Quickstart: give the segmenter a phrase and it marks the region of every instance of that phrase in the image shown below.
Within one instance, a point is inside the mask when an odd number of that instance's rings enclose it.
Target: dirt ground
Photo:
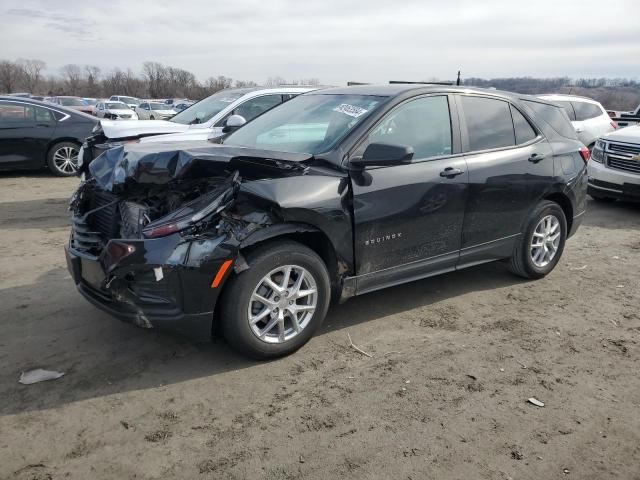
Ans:
[[[568,244],[558,268],[545,279],[528,283],[509,274],[502,263],[491,264],[366,295],[331,309],[322,331],[298,353],[280,360],[257,364],[237,356],[220,340],[201,345],[121,323],[91,306],[77,293],[66,270],[63,249],[68,233],[67,200],[77,181],[36,174],[0,174],[0,479],[169,479],[176,478],[255,479],[556,479],[640,479],[640,207],[627,204],[601,205],[591,201],[583,226]],[[21,371],[37,367],[65,371],[61,379],[28,386],[18,384]],[[369,358],[348,347],[347,332],[359,347],[374,356]],[[529,396],[545,402],[544,409],[527,403]]]

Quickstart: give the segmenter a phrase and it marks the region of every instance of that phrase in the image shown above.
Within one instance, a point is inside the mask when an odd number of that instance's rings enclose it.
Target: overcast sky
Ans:
[[[452,79],[460,68],[464,77],[549,76],[640,77],[640,0],[450,0],[446,2],[425,0],[230,0],[226,1],[206,0],[1,0],[0,59],[34,58],[46,61],[49,73],[68,63],[97,65],[106,72],[117,66],[139,72],[143,61],[152,60],[192,71],[200,80],[222,74],[237,79],[264,82],[267,77],[278,75],[288,80],[314,77],[326,84],[342,84],[347,81],[385,82],[390,79],[407,80]]]

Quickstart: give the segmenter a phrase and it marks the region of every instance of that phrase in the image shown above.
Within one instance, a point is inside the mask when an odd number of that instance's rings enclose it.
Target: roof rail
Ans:
[[[454,85],[454,82],[448,81],[444,82],[434,81],[425,82],[427,81],[400,81],[392,80],[388,82],[390,83],[388,84],[417,84],[438,85]]]

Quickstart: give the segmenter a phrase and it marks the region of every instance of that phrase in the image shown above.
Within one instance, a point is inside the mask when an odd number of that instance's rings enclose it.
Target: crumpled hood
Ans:
[[[109,139],[129,138],[147,135],[153,135],[182,132],[187,130],[191,127],[188,125],[162,120],[141,120],[134,122],[124,124],[121,122],[110,120],[100,120],[105,136]]]
[[[302,163],[313,158],[310,154],[279,152],[213,144],[207,141],[189,142],[136,144],[128,144],[107,150],[89,165],[91,175],[102,189],[116,193],[141,184],[162,185],[177,179],[188,178],[205,178],[209,176],[219,176],[226,168],[241,169],[258,177],[268,177],[277,175],[265,173],[265,170],[279,171],[279,176],[294,172],[301,174],[308,168]]]
[[[640,144],[640,125],[636,125],[619,129],[602,136],[601,138],[605,140],[612,141],[617,141],[629,143],[633,143]]]

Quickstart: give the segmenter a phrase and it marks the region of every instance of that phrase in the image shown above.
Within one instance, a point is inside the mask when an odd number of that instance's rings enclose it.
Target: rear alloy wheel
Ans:
[[[52,173],[58,176],[72,176],[76,174],[78,167],[78,159],[79,149],[78,145],[70,142],[62,142],[54,145],[49,151],[47,157],[47,164]]]
[[[567,224],[564,212],[557,203],[550,201],[541,201],[528,217],[523,235],[518,239],[510,263],[510,270],[514,273],[525,278],[534,279],[541,278],[551,272],[558,262],[563,252],[567,234]]]
[[[330,284],[327,269],[323,261],[314,251],[299,243],[290,241],[283,241],[262,246],[247,255],[246,259],[249,269],[233,276],[225,286],[221,302],[221,317],[223,333],[228,342],[245,355],[259,359],[275,358],[291,353],[306,343],[324,320],[330,299]]]

